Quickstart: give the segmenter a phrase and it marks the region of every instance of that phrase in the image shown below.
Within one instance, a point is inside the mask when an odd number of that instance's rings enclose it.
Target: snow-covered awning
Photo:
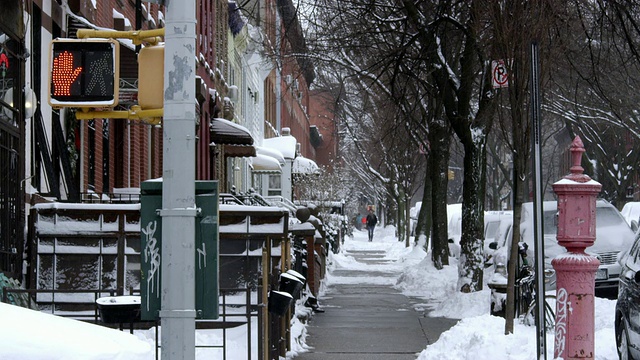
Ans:
[[[214,118],[210,123],[210,138],[215,144],[236,145],[253,145],[254,140],[247,128],[243,126],[222,118]]]
[[[319,168],[316,163],[312,160],[299,155],[294,159],[292,169],[292,174],[302,174],[306,175],[311,174],[319,174]]]
[[[296,152],[296,147],[297,141],[295,137],[290,135],[276,137],[263,140],[263,146],[272,149],[278,150],[285,158],[290,160],[295,158]]]
[[[270,156],[265,155],[258,153],[256,156],[251,158],[252,163],[251,165],[254,172],[269,173],[280,173],[282,170],[280,162],[276,159]]]
[[[256,146],[256,150],[257,154],[265,155],[273,158],[277,160],[280,164],[280,165],[284,165],[285,163],[285,159],[282,153],[279,151],[275,149],[269,148],[262,146]]]

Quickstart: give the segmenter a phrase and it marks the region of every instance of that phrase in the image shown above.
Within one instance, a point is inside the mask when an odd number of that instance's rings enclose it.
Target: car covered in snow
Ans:
[[[634,241],[634,233],[615,206],[605,200],[596,200],[596,238],[594,244],[584,251],[596,257],[600,262],[596,277],[596,289],[608,289],[613,290],[617,288],[621,267],[617,260],[620,253],[629,249]],[[544,201],[543,206],[543,220],[545,268],[552,269],[551,262],[555,257],[566,252],[565,248],[559,245],[556,238],[558,221],[557,201]],[[533,203],[529,202],[522,205],[521,240],[528,245],[531,259],[533,259],[534,244]]]
[[[410,220],[411,232],[411,236],[415,236],[415,230],[417,225],[419,213],[420,213],[421,209],[422,202],[417,202],[414,206],[410,208]]]
[[[499,220],[497,228],[493,237],[488,237],[485,235],[484,249],[485,253],[485,268],[495,264],[501,264],[506,266],[508,258],[508,252],[509,246],[512,239],[513,221],[513,216],[506,216]]]
[[[509,210],[505,211],[485,211],[484,216],[484,236],[485,252],[488,248],[488,245],[496,240],[500,235],[504,235],[505,229],[500,228],[506,226],[505,224],[511,224],[513,217],[513,211]]]
[[[448,233],[449,255],[458,258],[460,254],[460,241],[462,233],[462,203],[458,203],[454,204],[447,204],[447,217],[448,225],[447,223]]]
[[[485,252],[489,250],[488,245],[500,236],[505,236],[505,229],[501,228],[504,222],[510,222],[513,216],[513,212],[509,210],[501,211],[490,211],[484,211],[484,236]],[[462,209],[461,204],[450,204],[447,209],[448,221],[448,238],[450,253],[451,256],[458,257],[460,253],[460,241],[462,233]]]
[[[620,359],[640,359],[640,236],[637,236],[635,241],[630,250],[623,255],[620,260],[621,271],[619,283],[618,297],[616,302],[615,319],[614,325],[615,329],[616,345]]]
[[[640,223],[640,202],[627,202],[623,207],[621,211],[622,216],[623,216],[633,231],[636,232],[639,227]]]

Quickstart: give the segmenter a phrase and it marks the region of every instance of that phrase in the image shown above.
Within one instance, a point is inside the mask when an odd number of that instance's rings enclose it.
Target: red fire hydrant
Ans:
[[[594,309],[595,276],[600,263],[596,258],[585,253],[585,248],[593,245],[595,239],[596,217],[596,198],[601,189],[601,185],[583,173],[584,169],[580,166],[582,154],[585,151],[581,139],[577,136],[571,144],[572,167],[569,174],[559,181],[553,184],[553,189],[558,197],[558,220],[557,239],[559,244],[567,249],[567,253],[557,256],[552,262],[557,277],[556,292],[557,296],[554,358],[571,359],[594,359],[595,307]]]

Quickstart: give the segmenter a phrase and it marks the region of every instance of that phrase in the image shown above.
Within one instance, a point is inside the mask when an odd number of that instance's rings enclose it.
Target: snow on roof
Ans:
[[[316,163],[312,160],[299,155],[295,158],[293,162],[292,173],[297,174],[315,174],[319,173],[319,169]]]
[[[263,141],[263,146],[269,148],[277,150],[281,152],[285,159],[294,159],[296,156],[296,147],[297,141],[295,137],[290,135],[286,135],[288,136],[283,136],[265,139]]]
[[[92,23],[83,17],[79,16],[68,10],[68,7],[65,7],[66,14],[70,17],[86,25],[92,29],[106,31],[117,31],[111,28],[106,28],[98,26]],[[119,43],[131,50],[135,50],[135,46],[131,39],[124,39],[120,38],[116,39]],[[129,22],[128,24],[130,27],[131,25]]]
[[[249,130],[245,127],[241,125],[223,118],[216,118],[213,120],[218,121],[219,121],[237,129],[244,132],[248,134],[250,134]]]

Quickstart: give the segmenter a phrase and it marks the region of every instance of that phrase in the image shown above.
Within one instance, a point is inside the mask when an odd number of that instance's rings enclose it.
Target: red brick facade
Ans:
[[[337,119],[335,117],[335,101],[331,93],[316,90],[311,92],[309,109],[310,123],[317,126],[319,132],[322,136],[322,143],[316,149],[316,161],[319,166],[324,166],[331,172],[336,164],[333,162],[338,160],[338,150],[339,144]]]

